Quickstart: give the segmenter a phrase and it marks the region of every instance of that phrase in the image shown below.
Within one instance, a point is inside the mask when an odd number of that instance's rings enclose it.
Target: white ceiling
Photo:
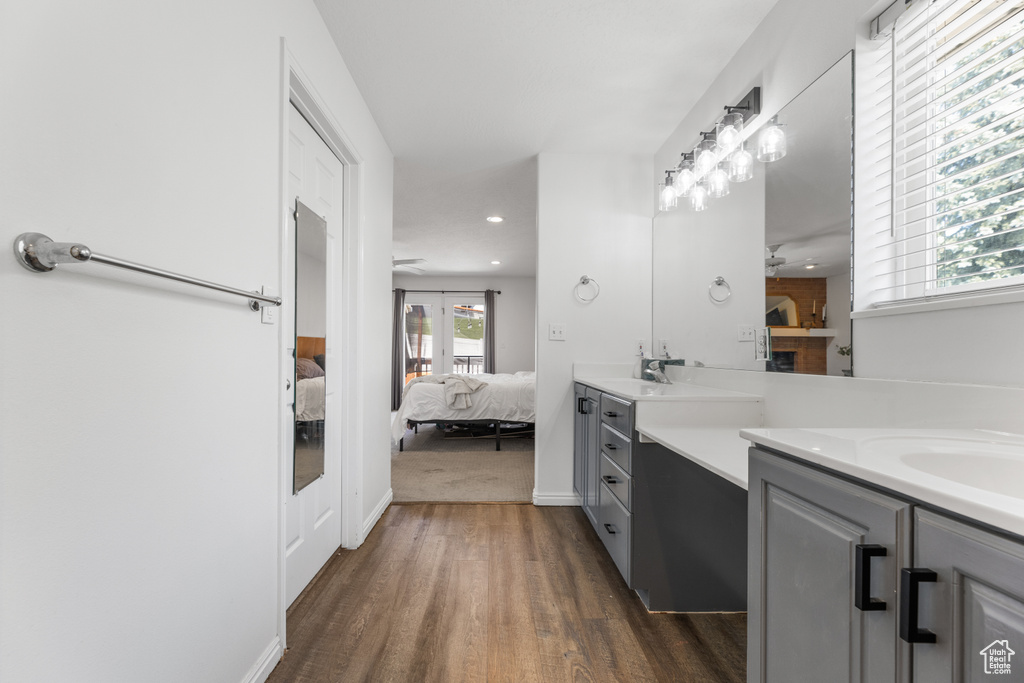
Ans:
[[[426,258],[420,266],[430,274],[496,274],[516,276],[535,275],[537,190],[535,155],[541,151],[654,154],[777,0],[429,0],[314,0],[395,157],[394,258]],[[506,221],[498,226],[484,222],[487,215],[502,215]]]

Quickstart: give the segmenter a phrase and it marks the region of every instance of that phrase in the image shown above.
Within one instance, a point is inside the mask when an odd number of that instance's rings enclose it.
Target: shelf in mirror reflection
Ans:
[[[770,327],[772,337],[836,337],[838,330],[830,328],[808,328],[778,327]]]

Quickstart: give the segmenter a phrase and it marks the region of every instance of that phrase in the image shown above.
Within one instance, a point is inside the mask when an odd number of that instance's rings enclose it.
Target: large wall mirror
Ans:
[[[295,410],[293,492],[297,493],[324,474],[324,449],[326,384],[325,369],[327,314],[326,305],[327,279],[326,246],[326,221],[298,201],[296,205],[295,331]]]
[[[653,336],[657,350],[665,343],[671,356],[712,367],[839,375],[851,374],[850,318],[851,294],[853,56],[850,52],[779,111],[777,118],[787,136],[788,155],[772,163],[758,164],[752,181],[733,185],[729,195],[714,201],[707,210],[697,214],[687,206],[655,216],[653,227]],[[772,326],[773,358],[767,362],[754,360],[753,342],[741,340],[740,328]],[[721,292],[721,286],[708,291],[720,276],[729,285],[729,298],[716,302],[708,293]]]

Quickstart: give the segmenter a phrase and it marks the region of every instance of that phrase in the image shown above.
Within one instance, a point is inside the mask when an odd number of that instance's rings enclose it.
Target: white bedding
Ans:
[[[406,421],[483,420],[487,419],[513,423],[535,423],[535,373],[522,371],[513,374],[476,374],[469,376],[487,384],[469,395],[472,403],[471,407],[460,409],[449,408],[445,396],[445,385],[437,382],[418,382],[407,387],[407,391],[393,423],[392,436],[395,443],[405,435]]]
[[[295,418],[296,422],[323,420],[325,413],[325,376],[298,380],[296,385],[295,402]]]

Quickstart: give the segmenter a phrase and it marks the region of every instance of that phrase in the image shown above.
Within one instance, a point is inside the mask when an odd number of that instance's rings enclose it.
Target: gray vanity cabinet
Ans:
[[[916,602],[917,635],[925,641],[913,645],[913,680],[917,683],[975,683],[983,681],[1024,681],[1024,544],[927,510],[918,508],[915,517],[914,569],[935,572],[913,586],[910,578],[902,580],[901,597],[907,603]]]
[[[585,490],[585,458],[587,419],[586,407],[586,386],[575,382],[574,387],[574,455],[573,486],[574,492],[583,502]]]
[[[748,682],[786,683],[816,680],[878,682],[906,680],[908,646],[897,645],[897,585],[900,568],[907,566],[910,555],[909,539],[902,532],[911,523],[911,504],[755,449],[750,450],[748,510]]]
[[[601,391],[576,383],[574,387],[574,466],[573,481],[574,491],[580,498],[582,508],[594,528],[598,530],[598,521],[600,461],[600,434],[601,426],[600,407]]]

